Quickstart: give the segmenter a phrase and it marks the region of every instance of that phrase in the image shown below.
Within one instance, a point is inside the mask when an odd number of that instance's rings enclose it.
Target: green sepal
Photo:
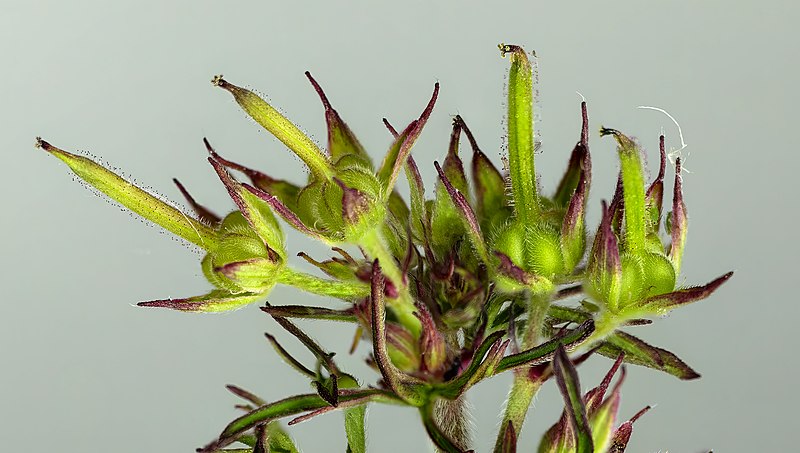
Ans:
[[[652,406],[647,406],[641,410],[630,419],[622,424],[615,432],[611,440],[611,445],[608,450],[608,453],[624,453],[631,436],[632,432],[633,423],[644,414],[650,410]]]
[[[372,228],[383,223],[388,207],[381,202],[383,195],[380,180],[371,172],[361,167],[354,167],[338,172],[334,180],[341,193],[338,203],[341,208],[340,214],[344,217],[348,226],[356,229],[346,233],[360,236],[363,232],[359,228]],[[391,195],[386,201],[391,200]],[[351,240],[356,239],[351,236]]]
[[[268,453],[299,453],[299,451],[291,437],[288,434],[278,422],[271,422],[266,424],[266,432],[268,448],[269,448]]]
[[[295,229],[309,237],[314,238],[326,243],[330,243],[330,239],[324,236],[319,230],[311,228],[304,223],[295,211],[291,210],[285,205],[275,196],[256,187],[251,186],[247,184],[243,184],[244,188],[259,198],[267,202],[270,206],[284,221]]]
[[[581,104],[583,120],[581,139],[573,150],[568,168],[556,192],[554,203],[563,206],[565,210],[561,227],[561,243],[564,262],[564,272],[570,272],[576,267],[583,257],[586,246],[586,228],[585,221],[591,178],[591,160],[588,147],[588,119],[585,101]]]
[[[418,371],[421,365],[421,356],[419,340],[413,336],[409,330],[396,323],[386,323],[386,330],[387,352],[390,360],[401,372],[408,373],[412,373]]]
[[[325,191],[334,184],[318,180],[312,182],[300,190],[297,200],[297,210],[295,213],[301,222],[310,229],[326,237],[334,237],[333,232],[342,230],[343,224],[340,210],[334,210],[325,200]],[[338,193],[339,197],[341,197],[341,192]]]
[[[554,284],[551,280],[526,271],[512,261],[508,256],[501,252],[495,250],[494,255],[497,259],[495,266],[497,270],[495,277],[498,291],[509,293],[517,293],[525,290],[529,290],[533,293],[538,294],[544,294],[552,292]]]
[[[671,292],[655,295],[642,300],[620,312],[620,316],[628,319],[639,318],[649,316],[663,316],[678,307],[702,300],[708,297],[722,285],[732,277],[733,272],[729,272],[702,286],[696,286],[679,289]]]
[[[648,234],[657,236],[660,228],[663,206],[664,182],[666,163],[665,138],[662,134],[659,139],[660,161],[659,172],[656,178],[647,189],[645,199],[645,204],[647,216],[647,230]]]
[[[623,272],[617,237],[613,229],[613,221],[614,213],[613,209],[614,201],[610,208],[603,200],[602,205],[602,219],[597,231],[587,265],[587,274],[583,285],[587,294],[599,301],[604,302],[605,306],[612,312],[618,312],[622,290]]]
[[[624,353],[624,362],[647,367],[662,371],[684,380],[690,380],[700,378],[699,374],[674,354],[664,349],[653,346],[634,336],[618,330],[609,335],[601,344],[597,352],[609,358],[615,358]]]
[[[552,359],[558,346],[562,345],[569,351],[577,347],[594,332],[595,326],[593,319],[589,319],[573,329],[544,343],[524,351],[504,357],[499,363],[495,371],[495,375],[508,370],[518,368],[522,366],[530,366],[548,362]]]
[[[444,336],[439,329],[426,305],[422,303],[417,303],[415,315],[419,318],[422,326],[422,331],[419,341],[419,348],[421,359],[422,370],[433,376],[438,376],[443,374],[444,368],[447,364],[447,348]]]
[[[424,185],[418,168],[412,156],[409,156],[405,167],[405,172],[410,190],[410,216],[412,233],[418,242],[427,243],[429,239],[429,234],[430,228],[429,221],[429,217],[427,213],[426,201],[424,197]]]
[[[252,229],[264,242],[269,249],[277,253],[282,261],[286,261],[285,237],[283,232],[268,204],[243,187],[240,183],[234,180],[221,163],[210,157],[208,159],[226,188],[229,194]]]
[[[446,204],[451,210],[448,215],[453,216],[460,226],[460,231],[464,231],[469,238],[472,247],[480,260],[484,263],[489,263],[489,257],[485,240],[476,216],[466,197],[465,193],[454,187],[443,169],[439,166],[438,161],[434,163],[449,203],[440,199],[441,190],[437,189],[437,200],[434,213],[438,213]],[[434,214],[433,223],[433,232],[441,231],[446,233],[451,241],[463,235],[452,224],[452,220],[447,220],[447,225],[443,225],[438,221],[439,217]],[[434,246],[442,246],[443,244],[437,244],[437,234],[432,236]],[[454,243],[443,245],[451,249]]]
[[[216,246],[218,237],[216,232],[210,227],[199,221],[192,218],[169,204],[150,194],[88,158],[70,153],[55,147],[38,137],[36,146],[57,157],[67,164],[76,175],[90,185],[138,215],[160,226],[178,236],[206,250],[212,249]]]
[[[297,211],[297,197],[300,191],[300,187],[287,181],[273,178],[266,174],[227,159],[223,157],[213,149],[208,141],[205,137],[203,140],[207,150],[212,158],[227,168],[240,172],[247,176],[255,187],[276,197],[284,205],[293,211]]]
[[[622,356],[619,356],[605,376],[600,385],[586,392],[581,399],[581,403],[584,407],[591,431],[591,439],[596,452],[606,452],[614,431],[614,424],[620,400],[620,389],[625,377],[624,369],[609,397],[605,397],[607,391],[615,374],[619,370],[622,363]],[[568,417],[568,412],[566,407],[559,420],[546,431],[540,442],[538,453],[572,453],[576,452],[575,432]],[[576,360],[573,364],[578,364]]]
[[[394,222],[387,222],[384,228],[384,236],[390,236],[397,231],[401,230],[411,222],[411,231],[421,242],[422,238],[422,224],[420,221],[420,214],[423,211],[418,206],[424,206],[425,202],[423,194],[425,190],[422,186],[422,180],[419,175],[419,171],[413,157],[409,154],[403,167],[411,193],[411,207],[408,206],[403,198],[396,190],[392,190],[388,203],[389,211],[394,217]],[[399,134],[385,117],[383,121],[389,131],[396,140]],[[395,252],[395,248],[399,250],[398,244],[390,244],[390,246]]]
[[[577,371],[568,357],[563,345],[559,344],[553,362],[554,372],[559,389],[564,399],[566,411],[571,422],[575,448],[575,453],[594,453],[592,434],[589,424],[585,405],[582,396]]]
[[[355,164],[363,166],[372,170],[372,164],[369,156],[354,134],[343,120],[335,109],[333,109],[327,97],[321,87],[307,70],[305,74],[320,97],[323,104],[328,131],[328,152],[336,168],[340,168]],[[344,155],[354,159],[353,161],[341,160]]]
[[[323,307],[311,307],[304,305],[269,305],[260,309],[272,316],[278,316],[286,318],[314,319],[328,321],[336,321],[352,323],[358,322],[353,310],[335,310]]]
[[[517,436],[516,431],[511,420],[508,420],[504,430],[501,444],[498,453],[517,453]]]
[[[136,305],[143,307],[167,308],[181,311],[196,312],[221,312],[234,310],[255,302],[265,297],[265,294],[256,294],[248,293],[232,294],[224,290],[214,290],[205,295],[178,299],[169,299],[140,302]]]
[[[682,189],[681,161],[679,157],[676,160],[676,172],[673,196],[673,207],[670,216],[670,227],[671,243],[669,251],[669,256],[675,268],[675,272],[677,275],[680,271],[683,252],[686,240],[686,236],[688,228],[688,221],[686,207],[683,200]]]
[[[434,190],[435,196],[431,213],[431,243],[434,253],[438,256],[442,256],[448,253],[459,238],[467,232],[462,215],[452,196],[457,191],[461,193],[461,197],[468,203],[466,198],[469,194],[465,175],[463,169],[463,165],[458,155],[459,140],[461,132],[461,123],[457,118],[454,122],[444,168],[435,163],[440,176]]]
[[[349,408],[344,410],[344,423],[347,442],[347,453],[366,453],[366,437],[365,426],[366,404],[362,404],[355,407]]]
[[[316,393],[293,396],[259,407],[236,419],[228,424],[216,440],[198,450],[199,453],[211,453],[235,441],[239,435],[253,428],[257,425],[270,422],[278,419],[317,410],[330,405]],[[353,400],[363,400],[398,401],[395,397],[386,391],[377,389],[366,389],[339,394],[339,400],[341,404]]]
[[[621,398],[619,391],[619,386],[618,384],[609,397],[602,402],[589,416],[589,420],[592,431],[592,438],[596,451],[602,452],[606,452],[611,442],[614,431],[614,425],[616,421]]]
[[[512,216],[514,210],[509,206],[506,191],[506,181],[488,157],[480,150],[474,137],[462,119],[463,129],[471,145],[473,153],[471,163],[473,184],[476,202],[476,211],[482,230],[487,234],[492,234]]]
[[[411,122],[402,133],[396,136],[395,140],[389,150],[376,174],[383,186],[383,193],[385,198],[388,198],[394,189],[394,186],[400,171],[404,167],[412,147],[419,136],[430,115],[438,97],[439,87],[438,81],[435,85],[432,96],[427,105],[418,119]]]
[[[464,121],[458,114],[453,121],[453,125],[447,154],[442,165],[443,171],[447,178],[454,188],[463,194],[469,204],[472,204],[471,196],[469,191],[469,187],[462,160],[459,156],[460,136],[464,128]]]
[[[585,100],[581,105],[582,123],[580,139],[572,151],[568,165],[562,177],[552,198],[553,203],[557,206],[562,208],[566,208],[578,186],[583,173],[587,171],[588,147],[588,114]],[[588,164],[590,169],[590,162]]]
[[[397,191],[393,191],[390,195],[387,204],[388,211],[393,215],[399,225],[407,226],[410,218],[410,210],[404,199]]]
[[[622,353],[615,361],[611,368],[604,377],[600,385],[588,391],[584,396],[584,401],[587,409],[587,413],[592,431],[592,438],[596,451],[606,452],[611,440],[613,433],[621,398],[620,391],[621,387],[624,382],[626,373],[625,368],[621,366],[624,358]],[[615,375],[621,367],[621,374],[610,394],[606,399],[606,393]]]

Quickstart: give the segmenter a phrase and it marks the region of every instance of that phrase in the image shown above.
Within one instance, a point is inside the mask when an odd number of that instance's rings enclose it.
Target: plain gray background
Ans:
[[[258,90],[320,142],[324,141],[323,108],[302,73],[311,70],[335,106],[376,158],[384,153],[390,139],[379,120],[386,115],[399,127],[419,113],[437,80],[443,85],[436,110],[414,151],[429,188],[434,183],[432,161],[444,156],[452,115],[462,114],[486,152],[499,162],[503,131],[504,85],[508,64],[495,48],[499,42],[522,44],[539,55],[543,152],[536,157],[543,187],[552,192],[579,132],[578,90],[588,99],[592,131],[605,124],[639,137],[655,167],[657,135],[664,126],[670,145],[677,146],[677,129],[663,115],[634,108],[642,103],[666,108],[681,122],[690,153],[683,182],[691,221],[682,282],[697,285],[733,269],[737,275],[713,297],[635,331],[650,342],[674,351],[704,375],[701,380],[686,383],[650,370],[630,367],[620,416],[626,418],[648,403],[658,406],[637,423],[629,452],[721,452],[790,451],[797,432],[796,288],[797,156],[798,7],[793,2],[631,1],[583,2],[519,2],[407,1],[403,2],[11,1],[0,1],[2,198],[2,311],[0,315],[0,450],[10,452],[188,452],[212,438],[236,413],[224,383],[237,383],[271,400],[308,389],[306,382],[277,360],[262,334],[274,331],[293,352],[302,350],[254,306],[224,315],[193,315],[132,307],[136,301],[201,294],[209,288],[199,270],[199,253],[82,188],[59,161],[32,147],[38,134],[60,147],[90,153],[173,201],[182,201],[169,179],[179,177],[199,200],[223,214],[233,207],[206,161],[201,139],[205,136],[226,156],[300,182],[302,164],[243,114],[228,94],[209,85],[212,75],[222,72],[231,81]],[[371,452],[426,451],[430,448],[413,410],[395,407],[370,407],[368,425]],[[477,451],[489,451],[510,379],[502,375],[472,391]],[[345,451],[339,413],[297,425],[291,432],[305,452]],[[611,197],[617,163],[612,141],[591,137],[594,168],[591,208],[594,223],[601,199]],[[561,401],[551,383],[537,400],[522,436],[522,451],[534,451],[540,435],[560,414]],[[305,323],[317,338],[339,352],[345,366],[371,381],[375,377],[360,363],[366,347],[347,358],[352,329]],[[279,287],[268,299],[275,303],[333,303]],[[584,386],[594,385],[611,362],[597,357],[581,368]],[[289,233],[289,249],[326,256],[323,247]]]

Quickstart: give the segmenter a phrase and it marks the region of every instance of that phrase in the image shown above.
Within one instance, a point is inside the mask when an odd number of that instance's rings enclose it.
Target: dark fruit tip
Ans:
[[[399,135],[397,131],[391,124],[386,117],[382,118],[382,121],[385,126],[389,131],[395,138]]]
[[[621,134],[621,132],[615,129],[611,128],[603,127],[601,125],[600,131],[599,129],[600,136],[604,136],[611,135],[617,136]]]
[[[37,136],[35,139],[35,148],[43,149],[45,151],[49,152],[53,150],[54,148],[50,143],[42,139],[41,137]]]
[[[214,76],[211,81],[212,85],[218,87],[228,90],[230,90],[232,86],[230,83],[225,80],[223,75],[219,74]]]
[[[588,114],[587,103],[585,99],[581,103],[582,129],[581,130],[580,141],[582,145],[587,146],[588,144],[589,127],[588,122]]]
[[[511,44],[501,43],[497,46],[501,53],[501,57],[505,57],[507,54],[517,52],[525,52],[520,46]],[[535,51],[531,53],[535,56]]]

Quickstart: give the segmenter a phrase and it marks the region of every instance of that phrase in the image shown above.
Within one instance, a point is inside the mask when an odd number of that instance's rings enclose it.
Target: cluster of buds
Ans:
[[[544,435],[538,449],[540,453],[617,452],[624,452],[631,436],[633,423],[652,407],[646,406],[627,421],[615,427],[621,397],[620,390],[625,378],[625,369],[621,366],[624,358],[621,354],[598,386],[588,391],[582,397],[577,371],[564,350],[559,348],[553,362],[553,367],[557,382],[565,401],[565,409],[560,419]],[[621,374],[608,396],[606,394],[614,377],[621,368]]]
[[[291,425],[339,408],[344,411],[348,452],[365,451],[364,406],[374,401],[415,407],[433,443],[444,452],[468,451],[470,442],[463,414],[457,414],[460,397],[477,382],[511,370],[515,380],[495,449],[512,452],[532,397],[544,381],[554,375],[568,407],[561,419],[544,437],[540,452],[592,451],[592,443],[603,451],[623,451],[632,421],[612,431],[619,395],[619,383],[605,399],[610,381],[623,362],[651,367],[687,380],[700,376],[675,355],[618,329],[628,325],[644,324],[678,306],[707,297],[732,274],[727,274],[702,287],[676,288],[688,228],[678,160],[672,211],[666,217],[667,245],[661,239],[665,162],[664,136],[661,140],[661,167],[657,179],[646,188],[640,150],[632,140],[616,130],[601,128],[601,135],[613,135],[618,142],[621,171],[611,204],[603,203],[603,217],[588,254],[586,217],[591,179],[587,102],[581,103],[581,133],[558,187],[548,197],[537,184],[533,115],[534,71],[528,55],[518,46],[500,45],[501,54],[510,56],[506,169],[499,171],[483,151],[463,118],[456,115],[444,161],[433,163],[439,176],[429,200],[411,150],[437,103],[439,84],[419,116],[400,131],[384,118],[392,142],[377,167],[313,77],[305,73],[322,102],[329,134],[325,151],[261,97],[218,76],[211,82],[230,93],[243,110],[304,162],[310,171],[304,185],[276,178],[223,157],[204,139],[209,161],[237,209],[222,218],[200,204],[175,180],[195,215],[187,213],[133,185],[97,163],[38,140],[37,145],[65,162],[79,177],[125,207],[206,251],[202,271],[214,288],[203,296],[140,302],[141,306],[200,312],[226,311],[264,300],[278,283],[343,301],[344,307],[265,304],[260,308],[313,353],[317,364],[308,367],[295,358],[271,335],[266,336],[282,358],[310,381],[313,392],[270,403],[236,386],[228,389],[246,400],[245,414],[230,423],[216,439],[198,451],[211,453],[239,441],[253,451],[297,451],[277,419],[292,416]],[[371,345],[366,360],[381,376],[375,385],[364,384],[338,367],[333,356],[289,318],[332,320],[354,323],[356,335],[353,351],[361,340]],[[323,278],[291,267],[281,223],[333,248],[335,256],[319,261],[299,251],[301,257],[327,275]],[[581,397],[575,369],[566,353],[581,350],[577,363],[595,352],[617,360],[601,385]],[[470,177],[461,158],[461,137],[467,138],[471,152]],[[407,203],[394,188],[403,173],[411,191]],[[249,182],[238,181],[232,172],[243,175]],[[440,414],[451,413],[446,424]]]

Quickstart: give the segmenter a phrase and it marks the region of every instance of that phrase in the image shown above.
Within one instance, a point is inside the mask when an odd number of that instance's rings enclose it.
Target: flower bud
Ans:
[[[391,322],[385,322],[386,350],[391,363],[401,371],[408,373],[413,373],[418,371],[422,362],[420,355],[420,346],[418,340],[406,329],[397,323]],[[367,302],[358,304],[354,307],[354,311],[360,323],[364,326],[367,331],[372,331],[372,320],[371,307]]]
[[[577,453],[578,445],[589,446],[589,450],[580,451],[623,452],[632,432],[632,424],[651,407],[646,407],[629,420],[615,429],[620,400],[620,390],[625,378],[624,367],[610,395],[605,395],[623,360],[624,356],[620,355],[602,381],[600,385],[586,392],[582,397],[573,395],[558,422],[551,427],[543,436],[538,449],[538,453]],[[559,382],[570,381],[567,376],[556,375]],[[565,367],[574,371],[574,366],[566,359]],[[575,426],[575,419],[584,421],[582,425]],[[566,392],[562,384],[562,393]],[[578,413],[582,417],[574,417]],[[577,379],[574,384],[577,388]]]
[[[671,245],[665,248],[658,236],[665,162],[664,141],[660,139],[661,167],[658,176],[648,189],[644,190],[642,165],[637,147],[632,140],[614,129],[601,129],[603,135],[614,135],[619,145],[621,170],[616,192],[610,207],[603,206],[603,219],[598,230],[589,259],[584,288],[591,297],[600,302],[620,321],[650,316],[662,315],[679,306],[706,298],[732,275],[727,274],[703,286],[675,289],[685,242],[687,226],[686,208],[683,202],[680,159],[676,163],[676,171],[672,213],[667,219],[667,229],[671,236]]]
[[[418,303],[416,305],[417,309],[416,314],[420,320],[422,325],[422,334],[419,340],[419,348],[421,355],[421,371],[433,374],[435,376],[442,377],[447,358],[446,353],[446,346],[444,337],[437,327],[430,312],[424,304]]]
[[[252,232],[262,241],[266,248],[277,254],[285,261],[286,255],[284,234],[271,210],[270,206],[264,201],[231,177],[223,165],[212,158],[208,158],[232,199]],[[238,219],[231,221],[237,223]],[[223,231],[225,226],[223,221]]]
[[[247,292],[263,294],[271,290],[277,282],[279,274],[286,262],[285,240],[284,235],[269,205],[244,187],[229,174],[224,166],[212,157],[208,157],[210,162],[239,210],[228,215],[221,223],[219,229],[220,238],[217,247],[211,249],[201,263],[204,274],[212,284],[233,294]]]
[[[455,244],[465,233],[465,227],[459,207],[455,205],[452,195],[458,191],[462,196],[469,193],[462,162],[458,155],[459,140],[462,128],[460,120],[456,119],[453,124],[447,155],[443,167],[436,166],[440,176],[435,188],[435,198],[432,205],[431,220],[431,243],[434,253],[438,256],[442,256],[449,252]]]
[[[585,291],[596,299],[605,302],[607,307],[612,311],[616,311],[619,301],[622,279],[622,266],[618,248],[618,243],[616,235],[612,229],[612,210],[603,202],[603,211],[602,218],[589,259],[587,270],[587,279],[584,285]]]
[[[671,243],[669,251],[669,256],[675,268],[676,275],[680,270],[682,257],[685,244],[688,225],[687,215],[682,193],[681,160],[677,158],[676,163],[673,199],[673,206],[670,219],[670,227]]]
[[[660,163],[658,175],[648,188],[646,192],[645,206],[646,206],[648,226],[648,233],[652,234],[657,237],[657,233],[659,232],[663,206],[664,181],[666,165],[665,138],[662,134],[659,138]],[[660,238],[657,243],[660,245]]]

